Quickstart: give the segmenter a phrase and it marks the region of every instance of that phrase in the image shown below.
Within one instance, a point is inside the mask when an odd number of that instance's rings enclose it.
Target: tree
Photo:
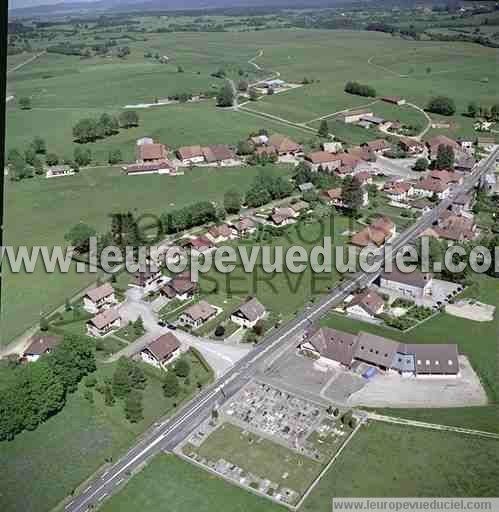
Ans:
[[[165,397],[171,398],[177,396],[179,392],[179,388],[180,388],[177,376],[174,371],[168,371],[165,377],[163,384],[163,389]]]
[[[84,397],[89,403],[93,404],[94,402],[94,397],[93,393],[90,389],[86,389],[84,392]]]
[[[130,392],[132,388],[130,380],[128,361],[123,355],[118,361],[115,371],[113,375],[112,384],[112,390],[114,395],[119,398],[123,398],[127,396]]]
[[[86,148],[76,147],[73,154],[74,160],[77,165],[82,167],[90,164],[92,160],[92,154],[90,149]]]
[[[220,338],[224,336],[225,334],[225,328],[223,325],[219,324],[216,328],[214,332],[215,337]]]
[[[311,182],[312,178],[312,172],[308,166],[302,161],[295,167],[295,173],[293,177],[294,180],[297,186],[302,184]]]
[[[426,108],[429,112],[447,116],[451,116],[456,112],[456,108],[454,100],[448,97],[443,96],[439,96],[431,99],[428,104]]]
[[[437,156],[435,164],[436,169],[452,169],[454,166],[454,162],[455,158],[454,151],[452,147],[447,145],[438,145]]]
[[[41,159],[37,157],[35,157],[32,164],[36,174],[39,175],[40,175],[44,174],[44,170],[43,163]]]
[[[65,240],[69,242],[77,250],[82,253],[88,252],[89,248],[89,239],[96,236],[96,230],[92,227],[86,224],[82,223],[78,223],[64,236]]]
[[[217,96],[217,105],[220,107],[231,107],[234,105],[235,97],[235,92],[232,85],[230,81],[225,81],[224,85],[221,88]]]
[[[417,159],[413,167],[414,171],[423,172],[427,170],[429,163],[427,159],[423,157]]]
[[[32,149],[38,154],[45,154],[47,150],[47,148],[46,143],[44,139],[38,136],[36,136],[33,140],[31,144]]]
[[[37,159],[36,154],[32,147],[28,147],[25,151],[24,158],[25,162],[30,165],[32,166],[34,164],[36,157]]]
[[[346,176],[343,181],[342,192],[342,200],[353,215],[356,215],[359,209],[361,208],[363,200],[363,194],[360,182],[356,178],[351,176]]]
[[[142,393],[136,390],[132,390],[126,398],[124,407],[126,418],[132,423],[136,423],[143,419],[143,398]]]
[[[318,131],[318,136],[324,138],[329,138],[329,128],[328,123],[326,119],[323,119],[320,124]]]
[[[107,383],[104,387],[104,401],[106,406],[110,406],[114,405],[115,401],[111,386]]]
[[[28,97],[21,97],[19,100],[19,104],[21,109],[24,110],[30,110],[32,107],[31,99]]]
[[[348,81],[345,86],[345,92],[366,97],[376,97],[376,91],[372,86],[364,85],[354,81]]]
[[[106,137],[114,134],[119,131],[119,122],[115,117],[110,115],[104,112],[100,117],[97,123],[97,132],[100,137]]]
[[[247,80],[240,80],[238,83],[238,90],[242,92],[246,92],[248,89],[249,85]]]
[[[254,148],[252,144],[248,141],[247,140],[243,140],[238,143],[237,148],[237,154],[241,156],[244,156],[252,154],[254,152]]]
[[[142,335],[145,331],[144,324],[142,316],[139,315],[137,319],[135,321],[133,325],[133,329],[136,336],[138,336]]]
[[[65,334],[63,341],[55,347],[48,357],[52,368],[68,392],[73,392],[82,378],[95,371],[96,367],[95,356],[95,345],[85,336],[73,334]]]
[[[259,94],[256,88],[252,87],[249,90],[249,99],[252,101],[258,101],[259,97]]]
[[[254,186],[248,190],[245,197],[245,201],[246,205],[252,208],[258,207],[270,202],[271,201],[271,197],[268,191],[259,186]]]
[[[49,153],[46,157],[46,161],[47,165],[52,166],[54,166],[58,164],[59,162],[59,158],[57,154],[53,153]]]
[[[237,189],[233,188],[227,191],[224,196],[224,208],[228,214],[238,214],[241,208],[242,198],[240,193]]]
[[[96,140],[98,136],[98,123],[94,119],[88,118],[79,120],[73,128],[73,136],[75,140],[81,143],[86,143],[91,142]]]
[[[49,327],[49,323],[47,319],[44,317],[42,317],[39,322],[39,326],[41,331],[44,332],[48,331]]]
[[[179,73],[183,73],[184,71],[183,67],[179,65],[177,68],[177,72]]]
[[[467,115],[472,118],[474,118],[477,116],[478,112],[478,108],[479,108],[476,102],[471,102],[468,104],[467,111]]]
[[[116,149],[109,152],[108,162],[112,165],[116,164],[122,161],[122,154],[120,150]]]
[[[119,123],[122,128],[128,128],[135,127],[139,126],[139,117],[137,113],[137,112],[130,110],[125,110],[125,111],[121,113],[119,119]]]
[[[184,378],[188,376],[190,372],[190,366],[186,359],[179,359],[177,363],[175,365],[175,372],[178,377]]]

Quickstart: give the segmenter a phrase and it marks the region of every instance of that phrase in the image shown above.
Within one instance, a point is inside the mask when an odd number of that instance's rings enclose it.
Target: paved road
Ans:
[[[291,321],[274,332],[237,363],[223,376],[184,407],[175,418],[162,421],[143,435],[141,440],[132,449],[110,468],[95,478],[89,486],[80,494],[72,498],[64,508],[69,512],[82,512],[94,506],[116,491],[133,472],[161,450],[170,450],[207,417],[215,406],[226,401],[244,386],[254,375],[262,362],[273,357],[279,351],[293,342],[293,336],[318,320],[359,286],[367,286],[378,277],[379,271],[371,274],[359,273],[352,276],[350,280],[341,284],[315,304],[307,307]],[[420,218],[417,223],[407,229],[391,244],[394,253],[416,238],[420,233],[434,222],[442,212],[452,204],[453,196],[440,204],[433,210]],[[454,193],[456,195],[475,186],[481,175],[494,166],[499,154],[499,147],[485,160],[476,169]]]

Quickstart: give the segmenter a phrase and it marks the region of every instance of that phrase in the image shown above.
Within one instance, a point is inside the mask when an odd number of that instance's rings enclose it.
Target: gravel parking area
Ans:
[[[332,378],[339,373],[339,369],[333,368],[329,365],[325,366],[319,366],[312,360],[299,355],[294,352],[286,352],[286,354],[263,372],[258,378],[274,385],[296,393],[301,396],[320,398],[321,391]]]
[[[345,371],[341,371],[336,378],[328,383],[328,385],[323,389],[322,394],[326,398],[336,403],[346,404],[350,396],[363,388],[366,384],[366,380],[359,376],[353,373]]]
[[[367,382],[363,388],[351,396],[347,404],[353,406],[388,407],[414,408],[423,407],[452,407],[475,406],[487,404],[487,397],[478,377],[465,356],[459,356],[460,376],[456,378],[433,377],[403,378],[396,374],[379,374]]]

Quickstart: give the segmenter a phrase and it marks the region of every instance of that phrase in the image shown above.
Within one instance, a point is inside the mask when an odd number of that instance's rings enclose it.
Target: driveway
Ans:
[[[216,373],[217,378],[226,373],[231,367],[251,350],[252,346],[241,345],[237,346],[198,337],[180,330],[173,331],[167,328],[158,325],[158,320],[152,304],[142,300],[142,291],[137,288],[129,288],[126,293],[126,299],[119,308],[120,313],[125,322],[134,321],[141,315],[146,330],[146,334],[109,358],[109,362],[115,361],[122,356],[131,357],[141,351],[154,339],[169,332],[174,333],[186,350],[190,347],[198,349]]]

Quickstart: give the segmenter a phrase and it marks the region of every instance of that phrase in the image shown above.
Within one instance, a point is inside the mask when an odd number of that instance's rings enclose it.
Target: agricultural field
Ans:
[[[260,498],[178,458],[172,455],[160,454],[140,473],[132,479],[122,491],[109,499],[102,507],[102,512],[135,512],[139,509],[143,512],[155,512],[163,507],[168,503],[168,511],[173,512],[184,512],[188,510],[195,510],[201,512],[218,512],[222,510],[228,512],[283,512],[288,509],[277,505],[264,498]]]
[[[235,187],[243,191],[247,190],[260,169],[256,167],[213,169],[204,168],[187,171],[184,176],[170,177],[156,175],[126,177],[116,168],[85,169],[76,176],[55,179],[35,178],[20,182],[7,182],[5,244],[20,247],[67,245],[63,236],[76,224],[81,221],[95,227],[98,233],[104,232],[109,226],[108,215],[114,211],[129,210],[138,214],[148,213],[158,215],[166,210],[187,205],[198,199],[221,201],[226,190]],[[40,260],[34,273],[11,273],[7,267],[4,272],[3,309],[1,336],[3,345],[38,321],[41,312],[48,313],[77,292],[95,281],[96,274],[77,273],[73,265],[69,274],[47,274]],[[289,168],[266,166],[268,172],[286,176],[289,172]],[[31,216],[26,217],[27,210]]]
[[[176,398],[165,398],[162,389],[162,374],[153,367],[141,364],[148,378],[148,384],[144,394],[144,420],[134,424],[128,422],[125,418],[122,404],[119,400],[111,407],[106,406],[102,395],[93,390],[94,404],[84,398],[85,387],[83,381],[75,393],[69,396],[66,404],[62,411],[49,419],[35,430],[23,432],[12,441],[0,442],[0,457],[2,461],[2,471],[0,475],[0,510],[36,510],[40,512],[49,511],[105,463],[105,459],[111,457],[115,458],[126,450],[129,445],[157,419],[175,411],[174,402],[180,403],[190,398],[197,391],[196,379],[206,384],[213,377],[194,356],[188,355],[191,367],[191,384]],[[95,376],[100,381],[113,375],[116,363],[99,363]]]
[[[326,473],[300,509],[301,512],[325,512],[331,510],[331,496],[352,497],[437,497],[446,496],[461,497],[478,496],[482,497],[493,496],[497,493],[497,481],[499,477],[499,442],[494,440],[466,437],[456,434],[374,422],[361,429],[342,453],[330,470]]]
[[[499,330],[499,319],[497,315],[492,322],[476,322],[459,318],[442,313],[407,333],[402,333],[396,330],[377,326],[333,314],[323,321],[326,325],[343,331],[355,333],[361,330],[403,342],[412,343],[457,343],[459,352],[467,356],[486,390],[490,404],[484,407],[474,407],[463,415],[463,409],[445,409],[417,410],[412,411],[391,409],[390,413],[397,416],[419,419],[445,424],[467,426],[499,433],[497,419],[499,415],[497,404],[499,392],[497,359],[498,353],[497,334]],[[475,276],[473,285],[463,292],[464,297],[475,298],[479,301],[499,307],[499,298],[496,280],[485,276]]]
[[[225,143],[235,145],[251,133],[262,128],[293,137],[297,141],[309,139],[313,134],[303,130],[243,113],[216,109],[214,101],[206,101],[195,104],[169,105],[138,111],[140,126],[136,128],[122,129],[119,134],[87,144],[73,143],[72,128],[81,119],[87,117],[98,117],[102,113],[119,114],[119,110],[100,109],[90,110],[84,108],[53,110],[41,110],[22,111],[12,110],[7,112],[7,149],[17,148],[22,151],[29,145],[35,136],[42,134],[47,143],[49,152],[55,152],[61,158],[72,159],[75,147],[87,148],[91,150],[94,164],[107,164],[110,151],[119,149],[125,162],[135,161],[135,144],[137,139],[146,135],[172,148],[193,144],[208,144]],[[47,115],[52,121],[47,127]]]

